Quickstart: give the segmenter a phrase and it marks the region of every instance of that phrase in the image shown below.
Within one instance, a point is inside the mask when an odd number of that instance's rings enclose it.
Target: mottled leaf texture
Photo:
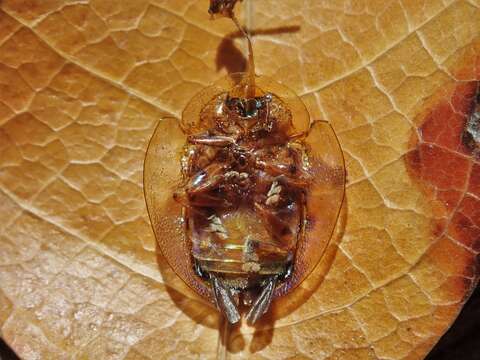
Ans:
[[[148,219],[142,187],[143,161],[148,141],[159,120],[179,116],[186,103],[196,92],[233,70],[242,69],[244,43],[227,19],[209,21],[207,0],[1,0],[0,15],[0,334],[22,359],[213,359],[222,354],[234,359],[422,359],[452,323],[478,279],[476,257],[480,247],[480,163],[473,150],[462,143],[463,127],[472,107],[480,76],[480,2],[443,0],[244,0],[238,16],[254,30],[257,72],[277,79],[301,95],[313,119],[327,120],[336,131],[344,152],[348,176],[346,198],[335,236],[315,272],[294,293],[275,302],[272,312],[255,329],[244,325],[227,330],[215,309],[183,284],[168,267],[159,252]]]

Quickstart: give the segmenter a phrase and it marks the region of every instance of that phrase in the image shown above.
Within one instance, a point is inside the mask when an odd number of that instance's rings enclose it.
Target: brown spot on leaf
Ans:
[[[457,282],[449,281],[448,291],[463,293],[471,284],[471,280],[478,272],[474,252],[480,249],[480,203],[476,197],[480,186],[478,160],[472,150],[463,141],[464,129],[475,108],[478,88],[478,83],[473,81],[458,84],[440,89],[436,100],[428,104],[428,109],[423,113],[424,118],[417,122],[421,124],[418,129],[419,139],[416,132],[412,139],[415,148],[405,157],[410,176],[417,180],[424,193],[434,202],[442,204],[444,209],[441,214],[447,224],[446,231],[442,230],[437,219],[432,229],[432,236],[438,239],[431,249],[430,255],[437,267],[450,276],[461,276]],[[468,279],[468,285],[463,281]]]

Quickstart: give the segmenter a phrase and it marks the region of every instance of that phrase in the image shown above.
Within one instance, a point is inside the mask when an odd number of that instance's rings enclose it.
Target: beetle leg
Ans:
[[[250,325],[254,323],[263,315],[267,312],[273,299],[273,295],[278,277],[277,275],[276,275],[269,278],[267,284],[263,287],[262,291],[258,297],[253,304],[246,316],[247,323]]]
[[[230,208],[232,205],[232,203],[220,197],[212,196],[206,193],[195,194],[192,197],[188,191],[178,191],[173,194],[173,199],[177,202],[195,212],[200,214],[204,214],[201,208]]]
[[[235,144],[235,140],[231,137],[225,136],[211,136],[202,134],[200,135],[190,135],[187,139],[189,143],[199,145],[205,145],[219,147],[225,147],[229,145]]]
[[[202,207],[223,208],[230,208],[233,204],[227,200],[221,197],[209,195],[208,193],[204,193],[190,194],[188,191],[187,193],[189,197],[188,204],[190,206]]]
[[[231,324],[237,323],[240,319],[240,315],[235,301],[234,296],[230,288],[223,283],[223,281],[214,275],[210,274],[212,287],[215,300],[217,306],[226,317]]]
[[[271,164],[264,160],[257,159],[255,164],[257,168],[258,168],[264,171],[268,174],[272,176],[277,176],[282,175],[288,172],[290,169],[289,165],[281,164]]]
[[[276,244],[252,239],[248,238],[246,242],[246,246],[245,246],[243,258],[245,262],[253,261],[257,261],[259,254],[263,253],[279,255],[280,256],[288,256],[288,250],[280,247]]]
[[[225,175],[221,173],[224,167],[218,166],[209,166],[209,168],[195,176],[191,182],[187,186],[185,192],[187,201],[190,206],[223,208],[233,206],[230,202],[223,198],[211,194],[211,191],[222,183],[225,179]]]
[[[210,189],[218,185],[223,179],[223,173],[224,167],[217,164],[212,164],[207,166],[203,171],[199,172],[192,177],[187,186],[187,188],[190,194],[197,192],[202,192]]]
[[[301,189],[306,189],[309,185],[309,181],[307,176],[304,176],[307,174],[299,174],[295,177],[291,175],[291,165],[277,164],[270,164],[262,160],[257,160],[256,167],[264,171],[271,176],[276,177],[288,186]]]
[[[309,180],[301,177],[295,178],[289,176],[283,175],[281,175],[277,178],[286,185],[293,188],[302,189],[306,189],[309,185]]]
[[[284,221],[279,218],[275,213],[275,212],[267,208],[261,204],[256,201],[254,205],[257,213],[265,223],[268,227],[271,233],[279,235],[283,233],[289,233],[290,231],[288,224]]]
[[[189,210],[190,211],[198,215],[205,216],[204,208],[203,210],[200,206],[196,208],[195,204],[191,204],[188,200],[186,192],[182,190],[183,191],[178,191],[173,194],[173,199],[184,207],[188,208]]]
[[[219,185],[223,180],[223,176],[219,175],[212,176],[214,177],[208,179],[202,184],[197,185],[189,186],[187,191],[190,195],[194,195],[196,194],[205,192],[210,190]]]

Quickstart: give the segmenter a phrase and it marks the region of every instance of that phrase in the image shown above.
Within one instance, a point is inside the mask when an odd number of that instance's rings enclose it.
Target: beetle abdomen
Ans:
[[[195,216],[191,217],[189,223],[194,229],[190,232],[193,249],[193,256],[201,266],[203,271],[224,274],[235,274],[239,276],[250,276],[280,274],[285,272],[287,264],[291,261],[294,255],[294,248],[279,239],[274,239],[267,230],[263,221],[254,211],[245,208],[212,216],[206,228],[198,229],[195,223]],[[293,234],[295,239],[298,234]]]

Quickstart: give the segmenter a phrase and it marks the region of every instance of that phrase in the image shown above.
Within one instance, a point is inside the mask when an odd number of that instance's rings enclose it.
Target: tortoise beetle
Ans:
[[[255,76],[252,48],[249,36],[245,32],[249,45],[249,67],[246,73],[231,74],[203,90],[190,101],[183,112],[181,121],[171,118],[160,121],[149,143],[144,166],[144,189],[147,206],[153,229],[160,248],[167,261],[179,277],[200,295],[212,301],[232,324],[241,319],[239,308],[240,302],[249,308],[246,315],[247,323],[252,324],[267,312],[273,299],[288,294],[309,275],[321,258],[330,239],[337,221],[345,190],[345,169],[343,155],[335,133],[327,122],[315,121],[311,123],[307,109],[295,93],[273,79]],[[232,9],[236,1],[229,1],[226,12],[220,0],[212,0],[217,7],[210,7],[211,13],[221,10],[238,25]]]

